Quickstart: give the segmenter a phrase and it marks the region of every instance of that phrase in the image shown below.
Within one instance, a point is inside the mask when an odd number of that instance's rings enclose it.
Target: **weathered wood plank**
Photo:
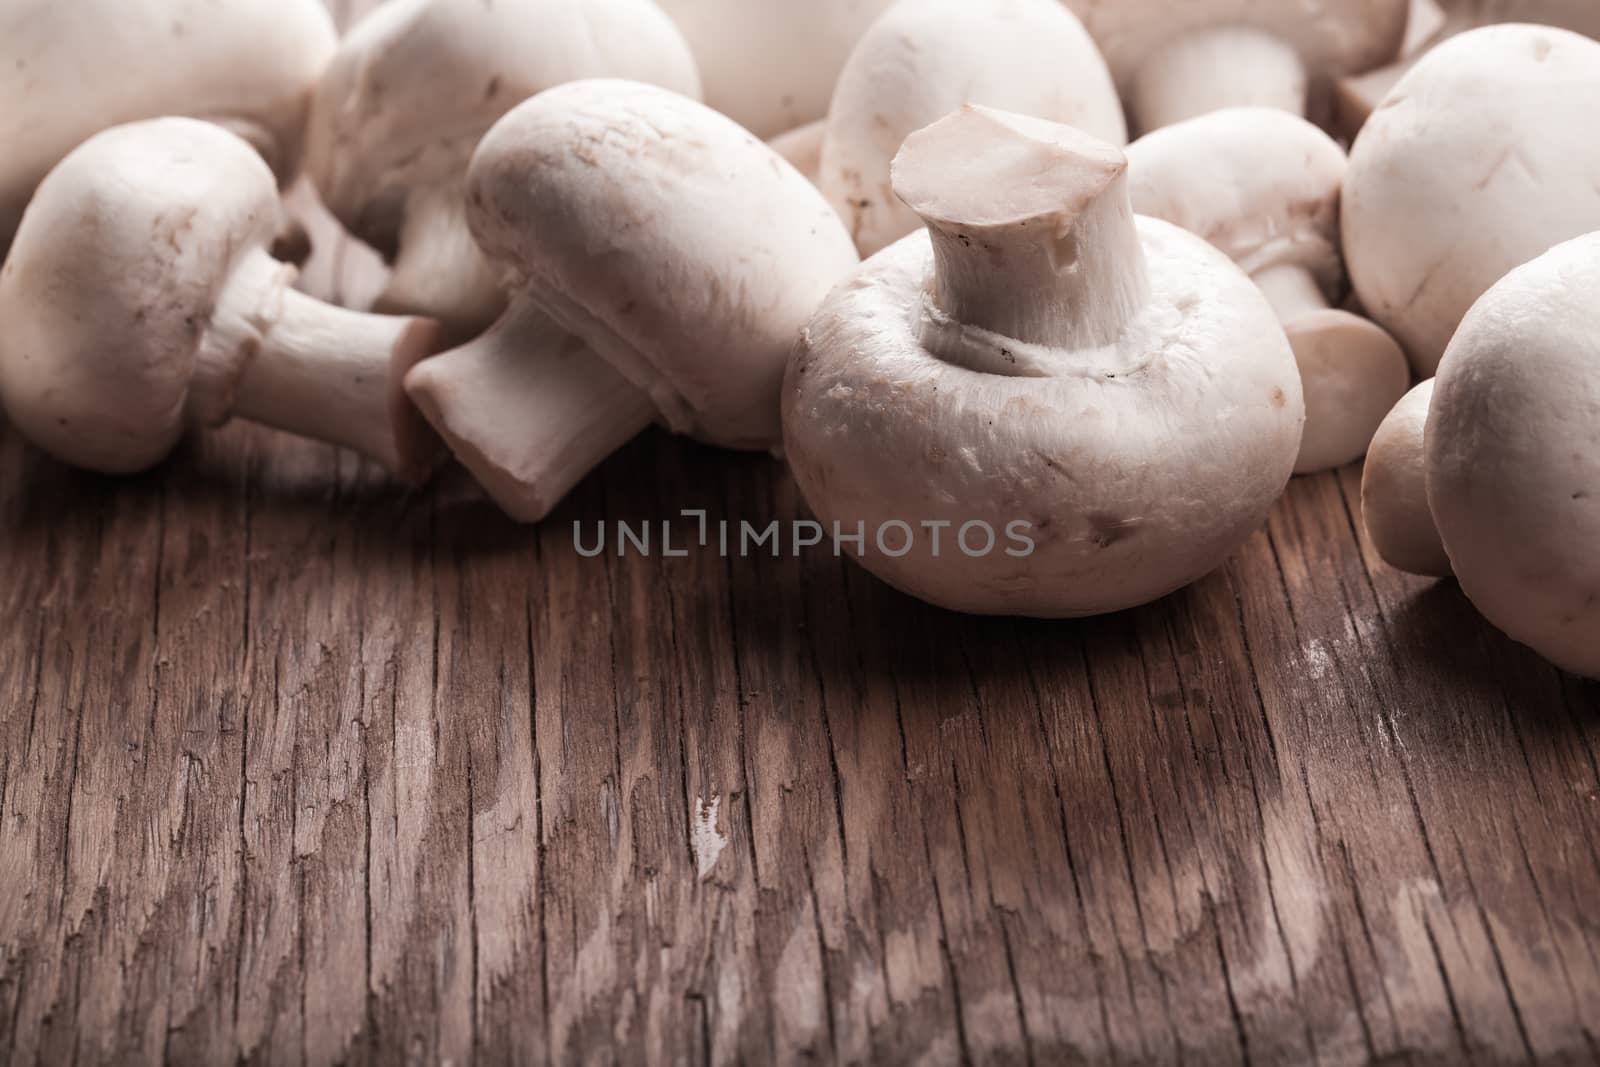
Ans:
[[[581,558],[570,523],[660,520],[684,508],[760,523],[801,513],[792,485],[771,460],[723,455],[651,433],[612,462],[539,531],[518,530],[448,485],[411,495],[331,451],[238,426],[187,448],[158,474],[116,483],[63,471],[7,434],[0,448],[7,633],[0,637],[0,1036],[11,1060],[350,1061],[585,1058],[605,1048],[629,1058],[1145,1062],[1589,1061],[1600,1007],[1598,688],[1561,677],[1493,632],[1451,586],[1413,582],[1381,567],[1352,521],[1355,475],[1302,481],[1229,567],[1166,602],[1110,619],[1061,624],[963,619],[914,604],[822,549],[796,557]]]

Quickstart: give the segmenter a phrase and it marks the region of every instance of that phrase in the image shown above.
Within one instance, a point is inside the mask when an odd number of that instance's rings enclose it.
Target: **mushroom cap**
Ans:
[[[1483,28],[1454,37],[1432,50],[1406,75],[1367,122],[1353,148],[1345,182],[1343,212],[1344,249],[1351,277],[1362,304],[1404,345],[1419,375],[1431,377],[1460,321],[1475,300],[1507,272],[1562,241],[1600,227],[1600,140],[1593,133],[1600,106],[1600,43],[1554,28],[1509,24]]]
[[[653,398],[671,428],[729,448],[765,448],[779,440],[778,400],[785,364],[803,325],[837,279],[853,268],[858,258],[843,225],[816,189],[799,172],[748,131],[708,107],[657,87],[616,80],[590,80],[554,87],[516,108],[487,135],[474,157],[469,176],[468,222],[484,251],[522,277],[521,291]]]
[[[1565,243],[1507,275],[1477,302],[1463,321],[1442,362],[1426,431],[1428,496],[1442,540],[1465,593],[1492,624],[1567,671],[1600,679],[1600,388],[1600,232]]]
[[[35,187],[58,161],[92,134],[118,124],[174,113],[216,121],[248,139],[283,179],[297,170],[311,91],[336,46],[337,34],[324,3],[316,0],[9,0],[0,7],[0,98],[8,102],[0,112],[0,194],[0,250],[14,231]]]
[[[838,74],[859,37],[891,0],[660,0],[661,5],[682,29],[700,66],[707,104],[765,139],[825,116]]]
[[[191,417],[221,417],[231,385],[232,369],[197,365],[218,291],[241,254],[270,245],[283,214],[272,172],[248,144],[217,126],[189,119],[165,118],[112,128],[93,137],[67,156],[40,185],[0,276],[0,394],[13,421],[39,446],[74,465],[114,474],[143,470],[165,457]]]
[[[1409,574],[1446,578],[1453,572],[1428,503],[1425,441],[1427,420],[1436,382],[1431,378],[1409,391],[1386,417],[1371,442],[1363,474],[1361,494],[1364,526],[1381,557],[1390,565]]]
[[[819,183],[853,233],[863,254],[870,254],[921,227],[919,218],[893,194],[889,166],[907,135],[970,103],[1072,125],[1120,147],[1128,137],[1121,105],[1106,64],[1082,24],[1057,0],[898,0],[865,32],[839,77],[827,119]]]
[[[587,77],[614,76],[653,82],[690,96],[700,93],[699,73],[680,32],[652,0],[393,0],[374,9],[345,38],[316,91],[307,133],[307,168],[330,211],[355,235],[392,259],[413,196],[441,189],[459,190],[473,152],[483,135],[512,107],[551,86]]]
[[[1306,429],[1295,474],[1311,474],[1343,467],[1366,454],[1382,422],[1411,385],[1411,370],[1402,350],[1386,331],[1364,318],[1344,310],[1329,308],[1298,316],[1284,325],[1301,374],[1307,411]]]
[[[1329,297],[1336,297],[1343,284],[1339,250],[1339,199],[1347,160],[1341,147],[1313,124],[1296,115],[1272,108],[1240,107],[1220,110],[1152,131],[1128,146],[1130,196],[1137,213],[1166,220],[1206,239],[1252,276],[1274,266],[1301,266],[1313,272]]]
[[[928,233],[913,234],[873,257],[836,288],[811,321],[789,371],[784,398],[785,445],[797,482],[819,518],[852,534],[860,521],[868,531],[864,565],[895,587],[943,607],[974,613],[1069,618],[1110,612],[1158,599],[1213,570],[1259,525],[1291,476],[1304,418],[1300,380],[1288,345],[1264,296],[1223,254],[1193,235],[1160,220],[1136,220],[1150,280],[1150,298],[1110,348],[1067,355],[1055,374],[1015,377],[978,371],[941,360],[921,345],[915,321],[933,259]],[[1025,521],[1037,548],[1025,559],[998,551],[972,559],[952,542],[963,524],[986,521],[1005,547],[1008,524]],[[951,522],[937,559],[928,533],[919,529],[914,551],[896,559],[875,545],[875,531],[888,523]]]
[[[1277,37],[1295,48],[1313,79],[1362,71],[1392,60],[1398,52],[1407,24],[1409,0],[1214,0],[1174,3],[1164,0],[1064,0],[1077,13],[1100,46],[1125,95],[1145,62],[1156,51],[1194,32],[1226,27],[1250,27]]]

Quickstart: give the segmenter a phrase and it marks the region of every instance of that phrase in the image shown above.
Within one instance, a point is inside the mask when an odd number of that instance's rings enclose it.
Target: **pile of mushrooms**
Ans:
[[[861,564],[911,595],[962,612],[1060,617],[1112,612],[1162,597],[1216,568],[1263,520],[1291,478],[1365,461],[1361,518],[1381,557],[1420,576],[1453,577],[1494,624],[1571,671],[1600,675],[1600,344],[1600,41],[1600,10],[1586,0],[816,0],[387,0],[339,39],[321,0],[10,0],[0,12],[0,402],[16,430],[64,462],[114,474],[161,462],[188,430],[242,417],[352,450],[416,483],[451,462],[515,521],[543,522],[590,471],[651,424],[724,448],[781,454],[818,524],[858,546]],[[302,168],[333,216],[392,268],[374,306],[336,307],[299,293],[281,190]]]

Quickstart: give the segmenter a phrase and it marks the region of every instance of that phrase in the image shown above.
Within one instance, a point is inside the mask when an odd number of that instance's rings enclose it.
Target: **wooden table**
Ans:
[[[1301,481],[1229,567],[1169,601],[1110,619],[1065,623],[967,619],[919,606],[823,550],[795,558],[580,558],[572,522],[639,521],[691,508],[752,522],[800,514],[794,487],[776,463],[648,435],[608,465],[541,529],[518,529],[449,486],[411,495],[344,455],[241,426],[199,440],[155,474],[116,482],[69,471],[5,435],[0,460],[0,1050],[5,1062],[399,1062],[820,1060],[966,1062],[1593,1062],[1600,1037],[1600,688],[1564,678],[1481,623],[1455,587],[1408,580],[1381,566],[1357,531],[1358,472]]]

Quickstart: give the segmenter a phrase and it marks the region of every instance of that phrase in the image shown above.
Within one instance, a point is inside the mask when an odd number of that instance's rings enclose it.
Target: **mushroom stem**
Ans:
[[[375,311],[392,314],[423,314],[440,319],[463,340],[496,320],[506,307],[500,276],[473,239],[465,219],[464,177],[460,177],[410,202],[398,242],[399,251],[386,287],[373,306]]]
[[[1136,126],[1146,132],[1204,114],[1232,106],[1265,106],[1303,115],[1307,106],[1308,76],[1297,51],[1277,36],[1245,26],[1231,25],[1185,34],[1150,56],[1138,73],[1131,90],[1130,102]]]
[[[1253,280],[1266,296],[1282,322],[1290,323],[1312,313],[1327,310],[1330,306],[1314,274],[1303,266],[1295,264],[1280,264],[1265,269],[1253,275]]]
[[[199,349],[191,401],[197,417],[218,424],[233,415],[354,450],[401,474],[423,475],[429,460],[398,387],[406,370],[437,348],[438,326],[429,320],[362,313],[324,303],[292,289],[295,270],[258,249],[244,256],[218,300],[208,332]]]
[[[564,331],[528,300],[518,300],[492,328],[474,341],[419,364],[406,378],[405,388],[415,404],[494,499],[514,520],[531,523],[542,520],[579,481],[652,422],[657,410],[648,395],[632,385],[578,339]]]
[[[908,138],[892,170],[896,193],[925,221],[933,244],[934,264],[924,304],[923,341],[930,351],[951,362],[1007,375],[1046,375],[1058,371],[1071,353],[1109,347],[1149,297],[1149,280],[1126,184],[1126,159],[1120,150],[1072,128],[971,106]]]

